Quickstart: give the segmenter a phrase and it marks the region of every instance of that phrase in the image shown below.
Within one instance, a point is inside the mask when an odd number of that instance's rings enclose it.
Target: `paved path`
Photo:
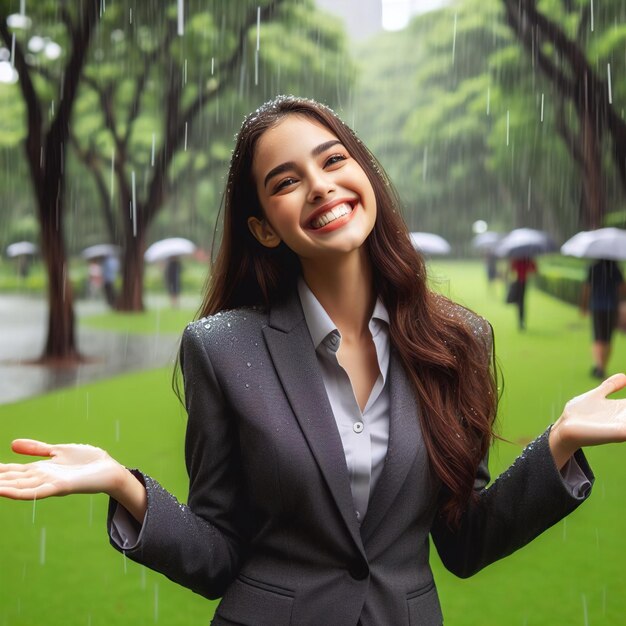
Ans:
[[[81,327],[79,322],[78,339],[79,347],[85,356],[94,358],[94,362],[65,368],[56,368],[24,364],[39,357],[45,343],[47,319],[47,305],[44,300],[27,296],[0,294],[0,404],[5,404],[60,388],[77,385],[90,381],[102,379],[125,372],[174,364],[179,339],[179,335],[149,335],[123,334]],[[79,321],[82,316],[105,311],[105,305],[99,301],[79,301],[75,307]],[[147,305],[153,307],[167,305],[157,297],[148,300]]]

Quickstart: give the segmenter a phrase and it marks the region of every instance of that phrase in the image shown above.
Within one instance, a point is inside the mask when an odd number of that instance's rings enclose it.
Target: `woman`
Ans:
[[[224,237],[200,319],[185,330],[180,354],[189,420],[185,451],[190,480],[188,506],[180,504],[150,477],[125,469],[98,448],[17,440],[12,446],[17,452],[52,457],[30,465],[9,464],[1,467],[0,495],[23,499],[81,492],[107,492],[111,497],[109,528],[114,547],[206,597],[223,597],[212,624],[369,626],[442,623],[442,615],[428,560],[429,532],[447,568],[464,577],[521,547],[586,499],[593,476],[579,447],[626,439],[626,400],[606,401],[605,396],[626,385],[626,375],[616,375],[596,389],[568,403],[557,423],[530,445],[512,467],[490,487],[486,461],[496,409],[497,389],[491,370],[492,339],[487,322],[427,289],[423,261],[413,250],[390,185],[372,155],[328,108],[311,101],[281,96],[245,119],[233,154],[225,198]]]

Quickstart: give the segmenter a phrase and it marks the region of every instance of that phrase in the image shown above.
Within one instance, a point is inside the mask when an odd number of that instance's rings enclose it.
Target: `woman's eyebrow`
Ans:
[[[268,181],[273,177],[284,172],[295,168],[295,164],[292,160],[281,164],[269,171],[264,180],[264,187],[267,186]],[[311,152],[312,157],[318,156],[333,146],[341,143],[341,141],[337,139],[333,139],[316,146]]]

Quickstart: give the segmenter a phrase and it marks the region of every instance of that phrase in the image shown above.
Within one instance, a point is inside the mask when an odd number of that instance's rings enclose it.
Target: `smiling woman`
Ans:
[[[626,400],[606,400],[606,396],[626,385],[626,375],[615,375],[595,389],[569,402],[555,424],[530,444],[507,472],[490,486],[487,459],[498,400],[489,322],[428,289],[424,261],[413,247],[392,187],[372,154],[331,110],[313,101],[280,96],[245,119],[233,153],[225,196],[224,235],[199,318],[186,328],[180,354],[188,419],[185,453],[190,482],[188,504],[181,504],[152,478],[136,470],[128,471],[99,448],[16,440],[14,451],[49,457],[32,464],[0,464],[0,496],[29,499],[73,493],[105,492],[111,496],[108,521],[110,540],[115,548],[207,598],[221,597],[213,625],[319,626],[439,625],[443,619],[429,560],[429,535],[446,567],[463,578],[520,548],[577,507],[590,493],[593,477],[580,446],[626,440]]]

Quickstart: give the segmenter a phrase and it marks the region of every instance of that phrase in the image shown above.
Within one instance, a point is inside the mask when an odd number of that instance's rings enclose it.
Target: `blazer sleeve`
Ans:
[[[211,599],[220,597],[236,575],[242,557],[244,528],[240,520],[246,519],[242,512],[241,484],[238,441],[231,413],[204,345],[204,338],[196,323],[188,326],[183,335],[180,357],[184,380],[185,400],[188,416],[185,449],[190,482],[188,505],[181,504],[156,481],[140,472],[132,472],[146,486],[148,507],[136,544],[126,550],[115,540],[112,520],[119,505],[114,500],[110,501],[108,522],[111,545],[132,559],[162,573],[175,582]]]
[[[575,463],[586,478],[578,489],[572,489],[556,466],[549,447],[550,426],[545,432],[527,446],[513,464],[489,486],[490,475],[486,458],[479,465],[474,486],[475,498],[471,500],[457,528],[451,528],[441,516],[436,517],[431,533],[435,546],[446,568],[456,575],[465,578],[470,576],[491,563],[512,553],[532,540],[574,510],[589,496],[594,477],[582,451],[577,451],[569,464]],[[490,360],[494,350],[491,327],[483,337]]]

